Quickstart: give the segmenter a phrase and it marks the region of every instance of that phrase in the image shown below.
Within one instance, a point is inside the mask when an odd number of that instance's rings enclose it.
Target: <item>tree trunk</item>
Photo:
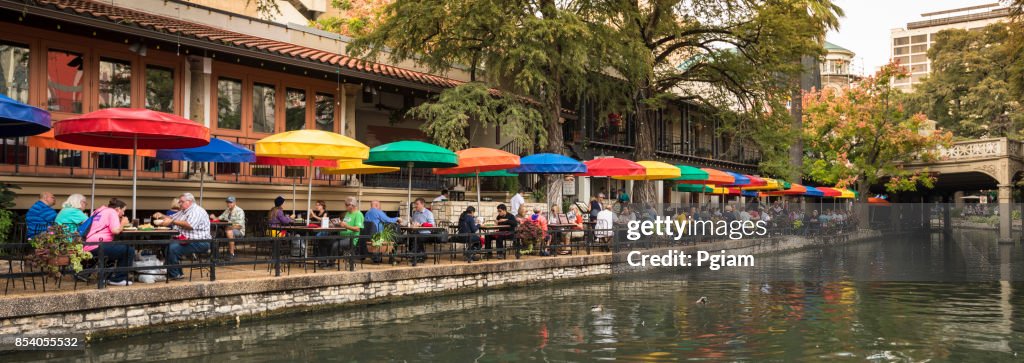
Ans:
[[[548,96],[549,113],[547,123],[548,140],[547,147],[548,152],[561,155],[564,154],[563,126],[560,115],[561,108],[560,85],[558,85],[560,79],[557,74],[554,76],[555,84]],[[547,192],[546,197],[548,206],[556,204],[560,206],[562,201],[562,177],[559,175],[546,175]]]
[[[655,143],[654,120],[651,119],[652,113],[648,108],[644,106],[637,100],[637,114],[636,118],[635,147],[634,154],[636,160],[654,160],[655,154],[654,143]],[[655,183],[650,181],[639,181],[634,183],[632,198],[633,202],[655,204],[661,202],[657,200],[657,193],[655,189]],[[614,198],[612,195],[608,198]]]
[[[870,227],[869,212],[870,205],[868,204],[869,190],[869,186],[867,182],[862,180],[863,181],[858,181],[856,185],[859,196],[854,204],[855,210],[858,220],[858,227],[861,229],[867,229]]]

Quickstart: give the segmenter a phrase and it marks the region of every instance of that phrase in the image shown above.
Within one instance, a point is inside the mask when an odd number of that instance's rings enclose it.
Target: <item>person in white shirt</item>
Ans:
[[[436,197],[432,200],[432,202],[436,202],[447,201],[448,199],[448,190],[442,190],[440,195]]]
[[[599,238],[605,238],[614,236],[614,231],[612,230],[614,227],[615,215],[612,209],[612,205],[609,203],[603,205],[603,209],[597,213],[595,227],[595,236]]]
[[[525,204],[525,200],[522,194],[525,190],[521,187],[518,192],[511,198],[510,203],[510,211],[514,212],[518,212],[520,207]]]

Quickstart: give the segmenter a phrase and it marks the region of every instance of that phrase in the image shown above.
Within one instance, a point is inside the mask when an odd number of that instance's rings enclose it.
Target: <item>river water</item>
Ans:
[[[145,334],[93,342],[85,352],[21,353],[4,358],[9,362],[27,360],[66,361],[70,358],[93,362],[174,360],[208,362],[241,361],[329,361],[352,362],[399,361],[592,361],[763,360],[920,361],[1024,361],[1024,282],[1011,281],[1024,267],[1021,247],[995,243],[991,232],[959,232],[944,240],[940,235],[894,238],[804,251],[762,258],[762,264],[786,265],[791,278],[767,280],[755,269],[734,270],[730,279],[710,270],[671,276],[660,275],[550,284],[285,316],[230,325]],[[695,303],[702,295],[708,298],[708,304]],[[931,279],[915,278],[930,273]]]

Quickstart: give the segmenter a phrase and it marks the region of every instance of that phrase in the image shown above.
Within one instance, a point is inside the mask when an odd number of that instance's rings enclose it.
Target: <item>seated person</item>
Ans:
[[[466,251],[465,255],[468,262],[472,260],[472,252],[481,248],[481,241],[477,234],[479,231],[479,226],[475,217],[475,207],[469,205],[464,212],[460,215],[458,223],[458,240],[466,244]]]
[[[357,200],[353,197],[347,197],[345,201],[346,212],[339,226],[339,227],[345,229],[338,234],[343,238],[333,240],[329,239],[319,241],[320,251],[320,256],[340,256],[343,248],[344,249],[354,245],[359,246],[358,255],[363,256],[369,255],[366,246],[368,241],[359,241],[356,239],[363,227],[364,221],[364,217],[358,207]],[[335,263],[332,261],[321,261],[321,267],[332,267]]]
[[[185,193],[178,197],[182,209],[172,217],[160,215],[162,225],[169,225],[180,233],[178,239],[195,241],[197,242],[189,242],[172,243],[168,247],[166,255],[166,265],[172,265],[179,264],[181,256],[194,253],[204,253],[209,251],[210,245],[207,240],[211,239],[209,213],[195,202],[194,196],[190,193]],[[184,279],[181,267],[176,268],[168,268],[168,279],[173,280]]]
[[[129,267],[133,265],[135,254],[134,248],[128,245],[108,243],[113,241],[115,236],[121,233],[124,227],[130,225],[129,219],[123,215],[127,204],[116,198],[112,198],[107,205],[98,209],[93,213],[90,227],[85,240],[87,242],[101,243],[99,245],[93,244],[86,244],[83,248],[84,252],[94,251],[98,248],[102,248],[102,254],[108,260],[116,261],[118,267]],[[124,286],[131,285],[127,272],[114,272],[109,276],[107,284],[115,286]],[[80,280],[84,280],[84,276],[75,276]],[[98,252],[93,252],[94,257]]]
[[[504,204],[499,204],[497,207],[498,214],[495,221],[497,225],[508,226],[507,228],[497,231],[487,236],[486,241],[486,248],[489,250],[493,249],[496,241],[499,250],[498,254],[499,258],[504,256],[505,241],[514,238],[514,232],[518,226],[519,222],[515,216],[508,212],[508,207]]]

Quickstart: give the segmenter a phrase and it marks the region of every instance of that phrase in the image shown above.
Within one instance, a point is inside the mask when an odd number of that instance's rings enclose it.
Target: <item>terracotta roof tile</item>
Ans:
[[[256,49],[286,56],[306,59],[326,64],[337,65],[351,69],[431,86],[454,87],[464,82],[452,79],[368,61],[289,43],[248,35],[214,27],[139,11],[86,0],[35,0],[42,5],[47,5],[63,11],[69,11],[115,22],[125,23],[178,35],[211,41],[243,48]]]

